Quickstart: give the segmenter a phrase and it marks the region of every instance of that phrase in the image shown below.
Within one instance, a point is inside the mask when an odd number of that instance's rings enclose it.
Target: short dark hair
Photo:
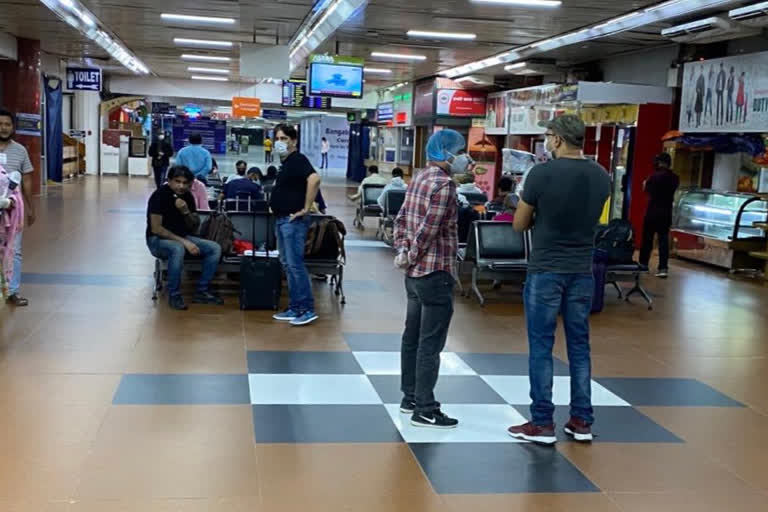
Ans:
[[[658,166],[663,166],[667,168],[671,168],[672,164],[672,159],[670,153],[663,152],[656,155],[654,159],[654,163]]]
[[[273,180],[276,176],[278,171],[276,167],[274,166],[269,166],[267,169],[267,177]]]
[[[258,174],[261,176],[263,176],[262,172],[260,168],[255,166],[256,167],[251,167],[247,172],[248,175],[253,174]]]
[[[379,170],[378,166],[374,165],[372,165],[368,167],[368,172],[373,174],[379,172]]]
[[[190,183],[195,180],[195,176],[188,167],[181,165],[173,165],[168,171],[168,175],[167,177],[168,181],[178,177],[182,177],[186,179]]]
[[[194,133],[189,136],[189,143],[195,145],[202,144],[202,136],[198,133]]]
[[[404,173],[403,169],[397,167],[392,170],[392,176],[395,177],[400,177],[400,178],[404,177]]]
[[[240,160],[236,162],[236,167],[240,166],[241,164],[247,167],[247,162],[243,160]]]
[[[282,131],[284,135],[293,140],[298,140],[298,133],[295,127],[291,125],[287,124],[279,124],[275,129],[275,133]]]
[[[15,127],[16,123],[16,118],[14,113],[4,108],[0,108],[0,117],[9,117],[11,120],[12,125]]]
[[[499,182],[498,187],[501,192],[506,192],[508,193],[513,191],[515,183],[513,179],[507,176],[503,176]]]

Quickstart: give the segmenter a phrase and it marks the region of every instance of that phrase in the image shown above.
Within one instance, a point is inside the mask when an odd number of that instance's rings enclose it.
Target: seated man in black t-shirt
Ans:
[[[155,257],[168,261],[168,282],[169,304],[172,309],[183,310],[188,309],[180,293],[181,275],[183,270],[184,258],[187,253],[202,257],[203,267],[193,302],[203,304],[223,304],[222,299],[209,291],[209,285],[217,269],[221,256],[221,247],[215,242],[191,236],[201,227],[194,199],[189,190],[195,175],[185,166],[174,166],[168,171],[168,182],[154,192],[148,201],[146,238],[149,250]]]

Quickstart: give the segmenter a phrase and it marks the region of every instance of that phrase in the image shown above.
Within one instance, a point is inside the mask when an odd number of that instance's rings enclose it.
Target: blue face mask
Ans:
[[[451,155],[452,160],[449,158],[450,168],[450,174],[463,174],[467,172],[470,167],[474,162],[468,154],[465,153],[457,156]]]

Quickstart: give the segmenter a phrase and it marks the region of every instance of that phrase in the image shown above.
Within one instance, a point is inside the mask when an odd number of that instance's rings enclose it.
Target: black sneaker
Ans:
[[[224,303],[220,296],[209,291],[202,292],[198,291],[195,295],[193,299],[193,303],[198,304],[208,304],[223,305]]]
[[[419,413],[414,413],[411,419],[411,425],[418,427],[424,427],[442,429],[453,429],[459,424],[458,420],[451,418],[446,415],[439,410],[436,410],[429,414]]]
[[[404,414],[413,414],[415,410],[415,406],[416,404],[414,400],[408,400],[404,398],[401,403],[400,408],[400,412]]]
[[[188,308],[185,303],[181,295],[171,295],[169,298],[169,305],[171,309],[182,311],[186,311]]]

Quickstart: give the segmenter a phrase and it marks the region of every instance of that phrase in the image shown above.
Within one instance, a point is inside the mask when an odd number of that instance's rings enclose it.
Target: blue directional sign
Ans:
[[[102,74],[101,69],[95,68],[83,68],[67,67],[67,88],[70,90],[76,90],[100,92],[102,87]]]

